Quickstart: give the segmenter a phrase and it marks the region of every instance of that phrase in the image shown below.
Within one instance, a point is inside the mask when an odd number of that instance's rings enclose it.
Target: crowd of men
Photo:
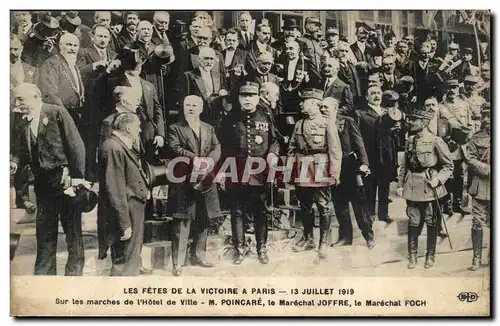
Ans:
[[[248,158],[264,158],[269,167],[246,182],[210,182],[209,174],[194,184],[169,184],[168,210],[174,221],[171,228],[173,275],[181,275],[190,236],[190,264],[205,267],[214,266],[203,258],[209,220],[221,215],[221,206],[230,208],[234,264],[240,264],[249,252],[244,233],[253,230],[259,262],[268,264],[267,246],[269,203],[274,187],[292,188],[298,198],[303,235],[293,247],[294,252],[318,249],[319,258],[325,258],[332,216],[339,220],[339,237],[331,246],[352,245],[353,235],[349,204],[369,249],[376,245],[371,223],[376,219],[391,224],[389,190],[391,182],[398,182],[398,194],[407,199],[409,268],[415,268],[419,235],[425,222],[427,229],[426,269],[434,264],[437,236],[447,236],[441,227],[444,214],[465,213],[462,201],[464,189],[473,197],[472,212],[473,270],[480,268],[484,226],[490,222],[490,66],[484,45],[450,43],[441,58],[436,51],[443,46],[437,38],[417,39],[408,34],[398,41],[393,33],[382,35],[372,25],[363,23],[356,29],[356,40],[347,40],[336,28],[323,26],[317,17],[305,17],[304,34],[295,19],[284,20],[283,32],[276,40],[267,21],[255,21],[255,30],[250,29],[253,19],[247,11],[238,16],[238,26],[217,30],[208,12],[196,12],[185,33],[176,34],[169,30],[170,14],[161,10],[154,13],[152,21],[140,20],[141,12],[123,11],[121,24],[111,27],[111,12],[95,11],[93,27],[83,25],[77,11],[68,11],[58,18],[42,12],[33,20],[30,12],[15,12],[10,42],[12,118],[11,173],[17,193],[16,206],[38,210],[36,274],[56,274],[57,223],[61,221],[68,245],[67,275],[82,275],[84,262],[81,219],[83,195],[98,194],[99,259],[105,259],[110,248],[113,264],[112,275],[136,275],[149,272],[140,262],[145,220],[153,217],[151,169],[178,157],[189,158],[182,171],[189,171],[195,158],[210,157],[216,164],[229,157],[236,158],[237,166],[244,166]],[[308,180],[281,185],[278,180],[267,180],[268,169],[284,157],[295,158],[294,172],[307,171]],[[315,211],[319,216],[319,242],[314,240]],[[33,183],[37,202],[30,202],[27,189]],[[398,152],[404,152],[404,160],[398,160]],[[315,181],[320,173],[327,181]],[[326,169],[320,168],[318,162],[326,163]]]

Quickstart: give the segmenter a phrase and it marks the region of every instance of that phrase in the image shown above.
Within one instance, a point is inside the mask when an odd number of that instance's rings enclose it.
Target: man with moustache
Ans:
[[[286,54],[285,43],[293,40],[297,41],[297,37],[300,26],[298,24],[294,18],[285,20],[282,28],[283,30],[283,36],[276,41],[272,43],[272,47],[276,50],[276,64],[282,65],[285,60]]]
[[[201,19],[197,18],[199,19],[193,19],[190,25],[189,26],[189,33],[186,37],[181,43],[181,46],[183,50],[183,52],[187,52],[188,51],[192,48],[198,45],[198,38],[199,32],[204,26],[204,24]]]
[[[324,52],[324,56],[329,57],[339,58],[339,54],[338,49],[340,39],[339,37],[339,33],[338,29],[331,27],[326,30],[325,35],[325,39],[327,43],[327,46]]]
[[[21,56],[23,49],[22,40],[16,35],[11,33],[10,40],[10,85],[11,93],[14,88],[23,83],[32,83],[37,81],[37,69],[22,61]]]
[[[354,107],[358,107],[362,102],[363,98],[363,91],[361,85],[361,81],[357,71],[356,67],[349,58],[350,48],[347,42],[339,41],[337,48],[339,67],[338,78],[345,83],[349,85],[353,97],[353,101]]]
[[[368,159],[359,128],[353,118],[337,113],[339,105],[338,101],[331,97],[327,97],[322,100],[320,111],[330,123],[336,125],[342,149],[342,160],[340,176],[340,184],[331,190],[335,211],[339,224],[339,233],[337,241],[331,244],[332,247],[337,246],[348,246],[352,244],[353,238],[353,232],[351,218],[349,208],[349,203],[351,203],[358,226],[367,242],[368,249],[372,249],[375,245],[371,221],[365,211],[364,202],[358,191],[356,191],[359,186],[356,179],[358,175],[364,175],[369,174]]]
[[[481,122],[481,110],[482,106],[487,102],[483,97],[479,95],[477,85],[479,82],[479,77],[477,76],[469,75],[464,78],[463,84],[464,84],[463,92],[461,95],[463,99],[467,101],[472,111],[472,117],[474,129],[474,133],[480,130]]]
[[[365,187],[367,198],[367,210],[372,217],[378,215],[378,219],[387,223],[394,221],[388,216],[389,192],[390,179],[384,175],[384,168],[381,156],[381,144],[378,136],[381,128],[381,118],[386,114],[385,109],[381,107],[382,93],[380,86],[375,85],[368,88],[366,98],[367,104],[365,108],[356,111],[357,120],[364,143],[368,158],[371,174],[365,179]],[[378,189],[378,214],[374,214],[377,196]]]
[[[238,83],[241,77],[245,74],[244,70],[244,66],[246,62],[247,52],[239,47],[238,32],[237,30],[232,28],[227,31],[224,42],[226,46],[222,52],[222,56],[224,60],[224,65],[226,73],[227,84],[231,94],[231,103],[237,103],[238,94],[237,93],[238,87]]]
[[[256,82],[260,85],[264,83],[269,82],[276,84],[279,84],[279,80],[277,76],[271,72],[272,67],[274,62],[273,54],[269,52],[262,52],[257,58],[257,67],[256,71],[249,73],[241,78],[242,80]]]
[[[131,48],[139,49],[140,58],[143,63],[147,65],[147,63],[154,52],[155,44],[152,43],[153,26],[149,21],[143,20],[138,23],[137,28],[137,40],[132,44]]]
[[[339,61],[334,58],[326,58],[323,63],[322,72],[324,83],[324,97],[331,97],[336,99],[340,104],[341,108],[340,110],[341,114],[349,116],[353,116],[354,112],[354,107],[352,95],[350,87],[345,83],[338,78],[339,65]]]
[[[40,16],[41,20],[33,26],[33,33],[29,34],[28,39],[24,41],[23,46],[22,60],[32,66],[38,68],[50,57],[56,55],[58,51],[57,44],[57,39],[60,34],[59,23],[57,19],[47,14]]]
[[[252,18],[249,12],[245,12],[241,13],[238,19],[239,33],[239,47],[244,50],[249,50],[250,46],[250,45],[254,39],[254,35],[250,30],[250,26],[252,22]]]
[[[400,75],[396,71],[396,66],[395,59],[391,57],[384,57],[382,62],[381,83],[382,91],[394,90],[399,81]]]
[[[305,30],[306,32],[300,40],[301,43],[303,44],[302,49],[303,54],[309,59],[311,63],[310,70],[311,75],[316,77],[317,80],[321,79],[321,59],[325,51],[321,48],[318,35],[320,31],[322,25],[319,18],[313,17],[306,17],[305,22]]]
[[[34,26],[31,20],[31,13],[28,11],[15,11],[14,14],[14,25],[12,28],[11,32],[19,37],[19,38],[23,44],[30,36],[33,31]]]
[[[197,69],[200,64],[199,59],[199,52],[202,47],[210,48],[210,45],[213,38],[212,31],[211,29],[205,26],[206,27],[201,28],[197,37],[198,43],[199,44],[189,49],[187,53],[182,54],[183,58],[181,62],[182,67],[182,71],[187,71]],[[212,69],[220,74],[225,77],[226,76],[225,63],[224,58],[220,52],[214,50],[215,54],[214,63]]]
[[[357,41],[350,46],[352,52],[356,61],[356,65],[358,69],[361,79],[365,79],[368,70],[369,64],[368,64],[373,56],[374,52],[372,48],[367,44],[368,34],[369,31],[366,25],[363,24],[356,29],[356,35]]]
[[[189,233],[191,228],[193,241],[190,247],[190,258],[191,265],[209,268],[215,265],[205,261],[203,256],[206,249],[208,221],[220,215],[220,207],[216,183],[214,183],[204,192],[195,189],[187,179],[187,183],[173,184],[169,187],[169,201],[172,201],[174,223],[172,234],[172,250],[173,272],[174,276],[180,276],[182,272],[181,268],[185,260]],[[219,162],[221,154],[221,147],[216,135],[214,127],[200,120],[200,115],[203,109],[203,99],[195,95],[189,95],[183,100],[184,109],[183,120],[170,126],[168,133],[168,147],[172,158],[178,157],[189,158],[189,163],[183,167],[188,173],[187,178],[191,178],[190,169],[193,173],[197,173],[194,169],[194,161],[198,158],[205,158],[215,165]],[[201,180],[207,178],[206,173],[201,175]],[[211,171],[207,173],[213,176],[215,172]]]
[[[296,252],[315,249],[315,245],[313,233],[314,217],[312,206],[316,204],[320,218],[319,258],[326,258],[326,243],[331,224],[331,192],[330,187],[339,183],[341,170],[342,150],[336,126],[331,124],[320,112],[320,107],[323,96],[323,92],[317,89],[306,89],[301,93],[303,101],[301,105],[302,113],[307,117],[297,122],[289,143],[288,157],[294,157],[296,161],[294,169],[295,185],[297,196],[300,202],[303,237],[291,248]],[[307,165],[306,174],[302,173],[303,165]]]
[[[213,126],[217,126],[220,121],[223,108],[223,98],[228,96],[226,81],[225,76],[213,69],[215,63],[216,55],[215,50],[207,47],[199,47],[199,64],[197,68],[186,72],[180,82],[180,89],[181,99],[189,95],[196,95],[203,99],[204,104],[201,116],[201,120]]]
[[[479,75],[479,71],[478,67],[472,64],[473,55],[473,51],[471,47],[466,47],[463,51],[463,60],[462,62],[456,70],[455,77],[460,81],[458,82],[463,82],[466,76],[472,75],[475,76]]]
[[[83,245],[81,212],[71,197],[64,194],[65,190],[71,186],[90,188],[90,184],[84,180],[85,166],[85,151],[83,142],[75,125],[67,110],[62,106],[43,103],[43,98],[37,85],[24,83],[17,86],[14,90],[14,106],[20,111],[22,118],[15,122],[11,142],[11,167],[15,171],[29,164],[35,177],[34,186],[39,211],[36,220],[36,230],[37,252],[35,266],[35,275],[57,275],[56,256],[58,236],[58,225],[60,220],[66,237],[68,256],[65,271],[65,276],[82,276],[85,258]]]
[[[413,66],[413,71],[410,75],[414,77],[415,81],[417,104],[422,104],[425,99],[432,96],[439,98],[440,90],[443,79],[438,66],[430,61],[430,45],[428,42],[424,42],[420,47],[420,58]]]
[[[396,70],[397,70],[403,75],[412,75],[412,74],[414,70],[414,62],[409,59],[408,54],[408,46],[407,42],[403,41],[399,41],[396,46]]]
[[[260,53],[266,52],[270,52],[274,58],[276,55],[276,50],[272,48],[270,44],[271,36],[271,30],[270,26],[262,24],[258,24],[256,28],[256,32],[257,38],[249,44],[248,55],[247,57],[246,70],[249,74],[257,72],[257,59]]]
[[[152,42],[157,45],[160,44],[171,44],[175,39],[169,30],[170,18],[170,14],[165,11],[156,11],[153,16],[153,31]]]
[[[40,67],[38,85],[42,93],[43,99],[45,103],[52,104],[65,107],[73,119],[81,135],[85,134],[84,108],[85,94],[85,88],[79,68],[77,66],[77,56],[79,48],[79,40],[74,34],[66,33],[61,36],[59,43],[60,53],[55,55],[50,58]]]
[[[244,217],[245,213],[254,216],[257,255],[260,263],[267,264],[269,260],[267,253],[267,218],[266,203],[269,193],[269,187],[266,173],[249,175],[248,180],[242,180],[243,172],[248,159],[264,159],[269,167],[272,162],[277,162],[279,151],[279,146],[274,131],[271,118],[262,110],[256,109],[259,101],[259,84],[248,82],[239,88],[239,101],[241,110],[233,110],[221,129],[221,134],[220,138],[222,142],[223,157],[227,159],[235,158],[238,171],[238,180],[226,181],[226,188],[231,197],[231,217],[233,252],[233,264],[240,265],[249,250],[245,242]]]
[[[141,267],[140,256],[144,232],[144,221],[147,202],[151,196],[148,178],[142,167],[138,151],[139,145],[139,136],[141,123],[137,115],[131,112],[124,112],[117,115],[112,124],[113,132],[112,136],[105,140],[100,149],[99,160],[99,183],[100,189],[98,206],[107,211],[106,227],[100,229],[99,240],[100,253],[111,247],[112,255],[112,261],[111,276],[139,276]]]
[[[279,103],[280,99],[279,98],[279,86],[274,83],[270,82],[265,82],[260,85],[260,98],[256,109],[261,109],[269,115],[273,122],[273,125],[275,129],[275,134],[279,143],[281,147],[280,148],[284,149],[288,143],[288,137],[285,135],[283,127],[284,122],[281,118],[281,112],[282,108],[280,108]]]
[[[410,126],[410,135],[407,141],[402,168],[402,176],[399,180],[397,191],[398,195],[406,199],[407,205],[406,212],[409,218],[408,233],[408,269],[414,269],[417,263],[418,251],[418,238],[422,227],[425,221],[427,232],[427,247],[426,258],[424,268],[430,268],[434,265],[437,239],[437,227],[434,215],[438,212],[437,201],[446,194],[445,182],[450,178],[453,168],[452,160],[448,148],[443,140],[429,131],[427,127],[435,112],[429,110],[425,108],[415,108],[406,115]]]
[[[467,150],[467,162],[469,165],[469,171],[471,179],[470,187],[468,191],[472,198],[472,214],[473,220],[471,230],[471,236],[473,247],[473,258],[470,270],[475,271],[481,267],[482,261],[483,239],[483,227],[490,227],[491,215],[491,120],[491,111],[490,104],[486,103],[481,110],[482,118],[480,130],[472,136],[468,143]]]
[[[117,35],[118,51],[124,48],[123,47],[132,45],[136,41],[137,31],[137,26],[139,22],[139,13],[135,11],[125,11],[122,16],[123,18],[123,26],[121,30]]]
[[[111,28],[111,12],[109,11],[96,11],[94,15],[94,23],[95,25],[99,25],[107,27],[111,32],[111,37],[109,45],[111,51],[117,52],[119,49],[119,45],[117,39],[117,37],[114,32]]]

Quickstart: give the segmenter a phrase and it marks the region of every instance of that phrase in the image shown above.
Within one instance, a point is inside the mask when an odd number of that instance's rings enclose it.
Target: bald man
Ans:
[[[53,56],[45,61],[45,63],[40,67],[38,83],[45,103],[62,106],[68,110],[82,136],[85,129],[86,119],[85,112],[83,108],[85,99],[85,92],[84,85],[80,71],[77,65],[77,56],[79,49],[79,40],[77,36],[70,33],[66,33],[61,36],[59,43],[60,53]]]
[[[191,224],[193,224],[193,242],[190,248],[190,261],[192,266],[213,267],[213,265],[205,261],[203,255],[205,250],[207,238],[208,221],[220,215],[220,209],[217,188],[214,182],[207,191],[201,192],[193,188],[192,183],[184,183],[182,184],[172,184],[169,188],[169,200],[172,204],[174,220],[173,224],[172,247],[173,271],[174,276],[180,276],[183,263],[186,256],[187,242]],[[187,95],[183,102],[183,120],[170,126],[168,130],[168,137],[167,144],[171,158],[180,157],[188,158],[191,164],[195,158],[210,158],[215,166],[221,155],[221,147],[215,132],[215,128],[200,120],[200,115],[203,111],[204,101],[201,97],[194,95]],[[189,179],[191,171],[187,170]]]

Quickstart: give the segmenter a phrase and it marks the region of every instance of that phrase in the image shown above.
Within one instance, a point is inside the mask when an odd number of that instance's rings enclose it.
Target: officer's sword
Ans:
[[[442,209],[440,204],[439,199],[436,188],[431,187],[433,191],[434,196],[442,222],[444,225],[445,231],[448,235],[448,240],[450,247],[451,250],[453,250],[450,233],[448,231],[446,221],[443,215]],[[431,178],[429,170],[426,170],[426,177],[429,179],[427,180],[431,180]]]

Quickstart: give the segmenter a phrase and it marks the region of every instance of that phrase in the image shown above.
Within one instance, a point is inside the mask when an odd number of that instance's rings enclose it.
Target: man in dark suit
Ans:
[[[338,78],[339,64],[338,60],[334,58],[326,58],[323,64],[322,73],[324,80],[323,91],[324,89],[324,97],[332,97],[336,99],[340,104],[341,109],[340,110],[341,114],[351,116],[353,115],[354,106],[353,101],[351,90],[349,86]]]
[[[110,246],[112,253],[112,263],[111,276],[137,276],[140,272],[140,255],[144,232],[144,220],[147,200],[151,197],[148,178],[142,167],[138,152],[140,127],[141,123],[136,115],[130,112],[125,112],[117,115],[112,123],[113,135],[105,141],[100,149],[99,160],[99,183],[100,187],[99,200],[99,208],[108,213],[99,215],[99,219],[107,219],[99,223],[99,242],[100,260],[106,255],[101,256]]]
[[[413,71],[409,74],[415,78],[415,84],[417,100],[417,104],[423,104],[426,99],[433,96],[439,99],[442,97],[443,89],[443,83],[444,79],[443,74],[439,69],[439,65],[430,61],[430,54],[431,50],[429,42],[424,42],[420,47],[420,60],[414,63],[413,67]]]
[[[239,32],[239,47],[244,50],[249,50],[251,42],[254,40],[254,33],[253,33],[249,30],[252,22],[252,18],[249,12],[242,12],[239,17],[238,20],[238,24],[240,29]]]
[[[41,21],[33,26],[33,33],[29,34],[28,38],[24,41],[23,46],[22,60],[34,67],[39,68],[47,59],[56,54],[58,51],[56,42],[60,32],[59,27],[59,23],[57,19],[48,15],[44,15]]]
[[[35,265],[35,275],[56,275],[56,257],[58,234],[58,223],[60,219],[65,234],[68,250],[68,259],[65,270],[65,276],[82,276],[85,258],[82,236],[82,230],[81,211],[76,207],[72,197],[66,196],[63,192],[71,186],[83,185],[90,188],[89,183],[83,179],[85,171],[85,151],[83,142],[68,111],[64,107],[42,103],[42,94],[35,84],[21,84],[14,89],[15,105],[23,117],[14,123],[14,129],[12,133],[11,146],[12,161],[15,168],[30,165],[35,177],[34,185],[39,209],[36,222],[37,244],[37,255]]]
[[[339,223],[339,235],[337,241],[330,246],[336,246],[351,245],[353,240],[353,232],[351,218],[349,208],[349,203],[351,203],[358,226],[370,249],[374,248],[374,238],[371,221],[365,210],[363,196],[359,192],[359,186],[356,179],[358,174],[365,174],[369,171],[368,164],[368,159],[361,134],[356,122],[353,118],[338,114],[338,101],[331,97],[323,98],[321,106],[321,112],[332,124],[336,124],[342,149],[342,161],[340,177],[340,184],[336,187],[332,187],[332,197],[335,208],[335,212]]]
[[[23,49],[22,43],[20,39],[17,35],[11,34],[10,43],[10,87],[11,91],[20,84],[25,83],[32,83],[37,81],[37,69],[21,60],[21,56]]]
[[[375,216],[375,206],[378,188],[378,219],[389,223],[393,221],[387,215],[389,202],[388,198],[390,180],[383,174],[384,168],[382,161],[381,146],[379,136],[378,137],[381,122],[381,118],[384,114],[384,110],[381,106],[382,96],[382,92],[380,86],[372,86],[368,88],[366,97],[367,103],[366,107],[356,111],[357,120],[364,143],[368,158],[371,174],[365,179],[365,188],[367,196],[367,208],[371,216]]]
[[[395,59],[389,56],[382,59],[382,72],[380,73],[381,81],[381,85],[382,91],[390,90],[394,90],[397,86],[399,82],[401,75],[395,70],[396,66]]]
[[[34,26],[31,20],[31,13],[28,11],[15,11],[13,16],[14,25],[11,30],[11,33],[17,36],[21,41],[23,43],[28,39],[33,31]]]
[[[77,66],[77,55],[79,47],[79,39],[73,34],[68,33],[61,36],[59,43],[60,53],[49,58],[40,68],[38,84],[42,93],[44,102],[49,104],[53,104],[65,107],[74,120],[80,134],[84,135],[85,125],[83,118],[84,99],[85,93],[84,85],[80,71]]]
[[[305,22],[305,28],[306,32],[300,40],[300,42],[303,46],[302,47],[302,51],[306,57],[308,57],[311,63],[311,74],[315,75],[317,79],[321,79],[321,59],[325,51],[321,47],[319,41],[319,36],[320,30],[322,25],[319,18],[313,17],[306,17]]]
[[[204,108],[201,116],[201,120],[215,127],[219,122],[221,112],[223,104],[223,98],[228,95],[225,77],[218,72],[213,70],[216,55],[213,49],[206,47],[199,48],[199,58],[200,64],[198,68],[191,71],[186,71],[180,86],[180,93],[183,99],[188,95],[196,95],[204,99]]]
[[[257,38],[249,44],[248,51],[247,61],[245,69],[249,73],[253,73],[257,71],[257,59],[260,54],[264,52],[268,52],[272,53],[274,59],[276,55],[276,50],[272,48],[270,44],[271,36],[271,29],[268,25],[260,24],[256,28],[256,32]]]
[[[132,43],[131,47],[139,50],[140,59],[142,60],[143,64],[147,64],[147,62],[151,57],[155,49],[155,45],[152,41],[153,29],[153,25],[148,21],[143,20],[138,23],[137,28],[137,40],[133,43]]]
[[[274,74],[270,72],[273,65],[274,60],[273,55],[269,52],[261,52],[257,59],[257,69],[254,71],[249,73],[245,76],[241,78],[244,81],[249,81],[258,83],[260,85],[267,82],[271,82],[275,84],[280,84],[278,77]]]
[[[123,26],[121,30],[117,36],[117,42],[118,48],[115,50],[118,52],[126,46],[130,46],[132,44],[136,41],[137,31],[137,26],[139,22],[139,13],[135,11],[127,11],[123,13]]]
[[[360,105],[363,99],[364,94],[361,85],[361,81],[356,67],[349,59],[348,55],[350,51],[349,45],[347,42],[339,41],[336,49],[338,53],[339,67],[338,78],[345,83],[349,85],[353,98],[354,106],[356,107]]]
[[[213,170],[205,172],[198,166],[197,158],[206,158],[214,168],[221,156],[221,147],[216,135],[214,127],[200,120],[200,115],[203,109],[203,99],[195,95],[189,95],[183,100],[184,110],[184,120],[170,126],[168,133],[168,147],[173,158],[178,157],[188,158],[190,162],[181,169],[188,173],[187,183],[173,184],[169,188],[169,200],[173,201],[173,216],[175,220],[172,235],[172,246],[173,274],[178,277],[181,273],[181,267],[185,258],[188,239],[191,224],[193,224],[193,242],[190,248],[190,259],[191,265],[206,267],[213,267],[213,265],[203,260],[203,253],[206,247],[208,221],[220,215],[220,207],[216,184],[212,182],[206,192],[194,188],[192,184],[197,182],[196,176],[197,172],[203,181],[207,173],[213,175]]]
[[[247,56],[247,51],[239,48],[238,31],[232,28],[227,31],[224,42],[225,42],[226,48],[222,52],[226,74],[227,83],[231,98],[230,102],[233,104],[237,103],[238,95],[237,91],[240,78],[245,74],[244,68]]]
[[[399,41],[396,46],[396,70],[400,73],[404,75],[410,75],[414,70],[414,62],[409,59],[408,54],[408,44],[404,41]]]
[[[109,78],[108,82],[111,89],[117,86],[125,86],[132,87],[137,99],[140,104],[136,112],[140,119],[141,123],[141,131],[140,135],[141,145],[144,150],[144,157],[147,162],[152,164],[157,161],[157,157],[156,152],[162,148],[164,144],[165,134],[165,124],[163,110],[159,102],[155,86],[146,80],[140,77],[142,66],[142,62],[136,50],[126,50],[127,54],[122,54],[123,60],[121,70],[116,78]]]

